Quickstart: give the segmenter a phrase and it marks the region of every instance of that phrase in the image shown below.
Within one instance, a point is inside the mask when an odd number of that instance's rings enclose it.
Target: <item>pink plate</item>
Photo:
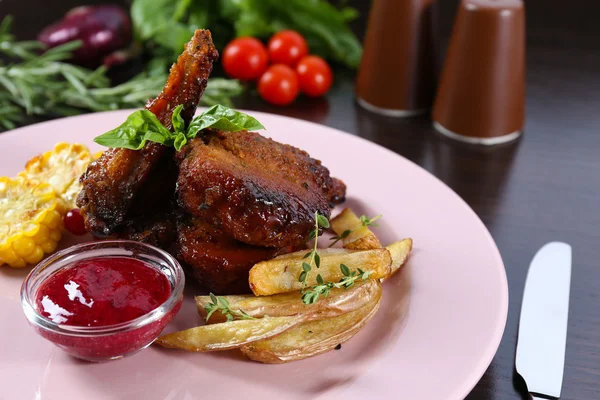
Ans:
[[[27,270],[0,269],[0,399],[191,399],[195,398],[294,399],[320,398],[337,399],[389,398],[445,400],[463,399],[482,376],[497,350],[506,323],[508,300],[507,280],[502,260],[494,241],[480,219],[454,192],[421,168],[392,152],[365,140],[330,128],[299,120],[255,112],[255,116],[267,127],[266,136],[300,147],[319,159],[348,186],[346,205],[368,215],[384,214],[379,228],[374,228],[384,244],[406,237],[413,237],[415,248],[409,262],[400,273],[386,283],[380,311],[365,328],[339,350],[305,360],[282,365],[264,365],[248,361],[236,351],[198,354],[164,350],[153,346],[129,358],[103,364],[93,364],[77,361],[36,335],[28,326],[20,307],[19,288]],[[99,150],[91,139],[123,122],[130,111],[116,111],[51,121],[0,134],[0,175],[16,175],[31,156],[50,150],[57,141],[78,142]],[[197,325],[201,322],[189,294],[182,309],[167,329],[171,331]]]

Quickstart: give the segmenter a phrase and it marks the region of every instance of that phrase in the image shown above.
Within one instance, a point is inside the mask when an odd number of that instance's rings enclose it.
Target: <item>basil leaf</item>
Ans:
[[[183,108],[183,105],[178,105],[174,110],[172,116],[172,121],[173,131],[176,132],[185,132],[185,122],[181,116],[181,112]]]
[[[131,114],[124,123],[118,127],[99,136],[94,139],[95,142],[106,147],[117,148],[125,148],[133,150],[139,150],[145,145],[148,140],[168,146],[172,146],[173,139],[171,132],[160,123],[154,114],[147,110],[138,110]]]
[[[194,119],[186,131],[185,122],[181,114],[183,106],[179,105],[173,110],[172,119],[173,133],[160,123],[154,114],[147,110],[138,110],[131,114],[122,125],[94,139],[96,143],[113,148],[125,148],[139,151],[148,141],[159,143],[169,147],[174,147],[178,152],[184,146],[202,130],[210,127],[229,132],[236,132],[244,129],[248,130],[265,129],[255,118],[221,105],[215,105]]]
[[[237,132],[243,130],[256,130],[265,129],[263,125],[254,118],[246,114],[221,105],[215,105],[206,110],[192,121],[189,126],[186,135],[188,139],[195,138],[198,132],[207,128],[213,128],[228,132]]]
[[[187,144],[187,139],[186,135],[182,132],[176,132],[173,144],[174,148],[178,151],[186,144]]]

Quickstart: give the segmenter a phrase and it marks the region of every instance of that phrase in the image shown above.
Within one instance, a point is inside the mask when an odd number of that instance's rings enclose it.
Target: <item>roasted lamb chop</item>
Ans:
[[[107,150],[97,161],[91,163],[81,180],[83,187],[77,202],[84,216],[87,228],[93,235],[106,237],[120,232],[123,228],[127,218],[136,218],[138,215],[128,215],[135,201],[144,202],[144,214],[153,215],[155,206],[158,202],[157,210],[171,199],[176,178],[164,171],[162,166],[169,165],[173,156],[173,150],[157,143],[148,142],[144,148],[138,151],[120,148]],[[171,128],[171,118],[173,110],[179,105],[184,105],[181,114],[187,124],[193,118],[198,102],[207,84],[213,63],[219,56],[213,44],[209,30],[197,30],[194,36],[171,69],[169,77],[162,92],[154,99],[147,103],[146,108],[157,116],[158,120],[168,128]],[[149,192],[158,196],[148,196]],[[132,212],[139,214],[138,209]]]
[[[274,141],[254,132],[227,132],[205,129],[178,151],[150,141],[142,150],[110,149],[90,165],[81,179],[83,186],[78,202],[89,230],[94,236],[123,238],[146,242],[173,252],[186,268],[204,287],[219,294],[248,292],[248,271],[256,263],[304,247],[315,224],[315,211],[329,218],[331,207],[345,199],[345,184],[331,177],[327,168],[303,151]],[[171,113],[178,105],[183,104],[182,116],[188,126],[204,89],[217,54],[208,31],[198,30],[172,68],[166,85],[157,98],[148,102],[146,108],[156,115],[162,124],[171,129]]]
[[[256,246],[279,247],[300,245],[307,242],[310,231],[314,229],[315,211],[329,218],[330,212],[330,203],[337,204],[345,198],[345,187],[341,181],[334,180],[321,162],[312,158],[304,151],[266,138],[255,132],[242,131],[234,133],[211,131],[197,139],[193,140],[178,153],[179,171],[177,190],[179,206],[239,241]]]
[[[217,294],[238,293],[249,293],[248,274],[254,264],[298,249],[293,247],[275,248],[248,245],[232,238],[210,224],[189,215],[181,214],[177,222],[177,232],[176,255],[188,268],[188,273],[207,289]]]

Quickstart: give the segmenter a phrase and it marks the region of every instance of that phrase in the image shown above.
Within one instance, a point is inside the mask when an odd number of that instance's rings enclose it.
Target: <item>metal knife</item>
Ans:
[[[535,255],[530,265],[526,280],[520,317],[516,355],[516,370],[522,376],[533,399],[543,399],[535,395],[541,395],[560,398],[564,368],[567,332],[572,258],[572,250],[569,244],[558,242],[552,242],[543,246]]]

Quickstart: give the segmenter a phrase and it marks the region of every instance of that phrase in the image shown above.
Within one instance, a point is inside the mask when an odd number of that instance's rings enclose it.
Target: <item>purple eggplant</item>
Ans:
[[[65,15],[63,19],[45,28],[38,36],[38,40],[45,44],[49,49],[71,41],[82,40],[82,46],[73,53],[73,62],[90,67],[95,67],[102,64],[105,58],[115,51],[120,50],[128,46],[132,38],[131,22],[128,15],[122,8],[112,5],[104,5],[100,6],[83,6],[72,9]]]

